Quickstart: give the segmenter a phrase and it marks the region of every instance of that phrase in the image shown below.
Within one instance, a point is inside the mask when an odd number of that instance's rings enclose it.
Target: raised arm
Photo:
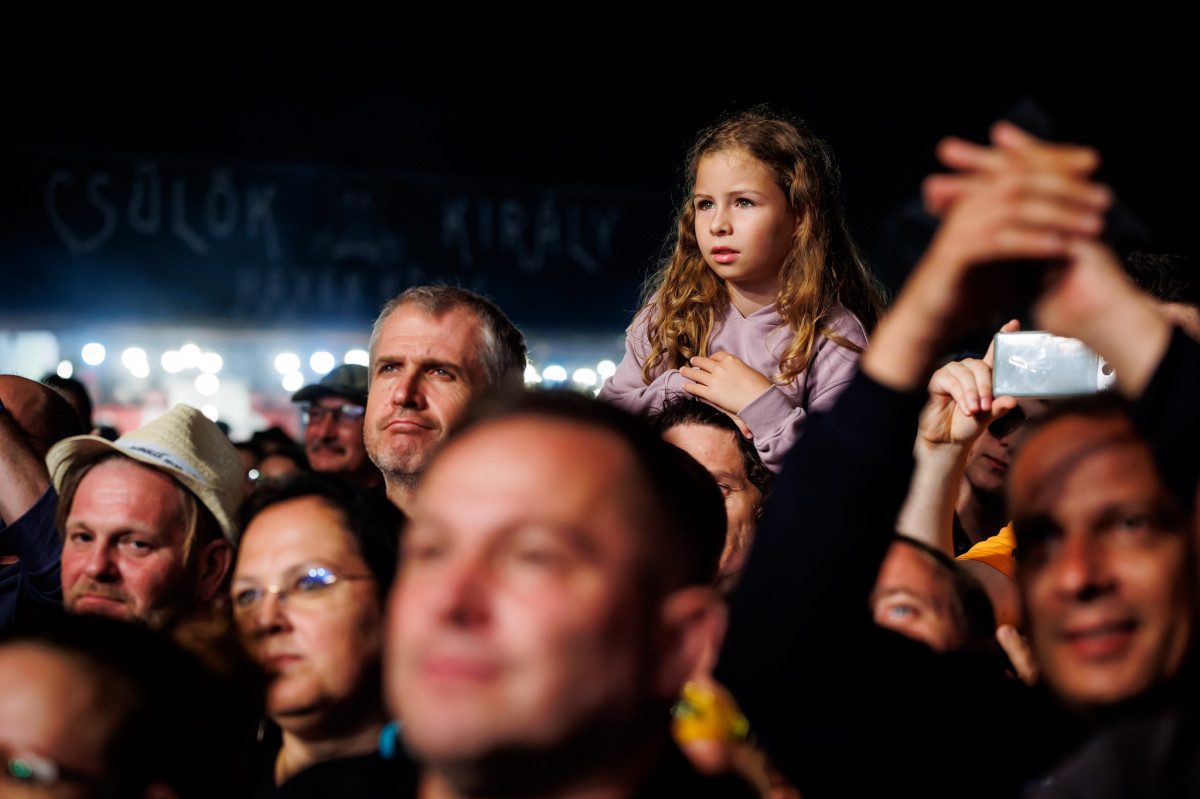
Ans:
[[[956,503],[971,448],[992,422],[1016,406],[1016,400],[1011,397],[993,398],[991,389],[993,353],[990,345],[984,359],[965,359],[947,364],[934,373],[928,385],[929,398],[922,413],[914,449],[916,467],[909,493],[896,525],[899,532],[928,544],[953,557],[953,521]],[[1013,320],[1001,327],[1000,332],[1011,332],[1019,329],[1019,322]]]
[[[21,518],[49,488],[49,475],[44,461],[30,445],[26,434],[14,418],[9,410],[3,407],[3,397],[0,395],[0,520],[9,525]]]

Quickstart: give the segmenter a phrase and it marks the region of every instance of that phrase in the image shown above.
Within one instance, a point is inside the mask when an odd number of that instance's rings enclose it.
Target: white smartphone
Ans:
[[[1056,336],[1044,331],[997,333],[994,339],[993,395],[1035,398],[1072,396],[1095,393],[1113,387],[1115,376],[1106,361],[1077,339]]]

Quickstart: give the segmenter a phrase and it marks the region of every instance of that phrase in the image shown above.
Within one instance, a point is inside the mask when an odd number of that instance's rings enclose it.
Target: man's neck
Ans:
[[[560,790],[553,790],[526,795],[520,795],[520,799],[629,799],[635,795],[637,785],[634,779],[624,780],[615,777],[603,783],[595,783],[565,786]],[[418,799],[495,799],[500,796],[515,799],[514,795],[506,791],[494,793],[460,790],[442,775],[426,771],[420,778],[417,795]]]
[[[389,501],[407,515],[410,516],[419,483],[419,476],[406,474],[401,476],[385,475],[385,482],[386,494]]]
[[[535,763],[536,758],[523,763],[508,763],[514,767],[496,771],[494,763],[490,768],[500,783],[473,769],[456,775],[430,768],[422,770],[417,793],[418,799],[531,799],[629,799],[637,795],[648,777],[670,752],[671,744],[665,735],[660,741],[648,741],[633,749],[622,748],[623,754],[614,753],[615,757],[596,761],[580,766],[582,773],[572,774],[547,763],[540,766]]]
[[[961,527],[973,545],[997,534],[1009,522],[1003,497],[982,492],[974,488],[967,479],[963,477],[955,510]]]

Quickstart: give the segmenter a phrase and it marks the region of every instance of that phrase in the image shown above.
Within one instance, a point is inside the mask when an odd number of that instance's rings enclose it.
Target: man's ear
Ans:
[[[711,670],[724,638],[727,624],[727,608],[714,589],[707,586],[690,586],[670,593],[661,605],[659,636],[660,651],[656,679],[656,690],[663,696],[672,700],[678,697],[686,681],[699,672]]]
[[[233,547],[226,539],[222,538],[208,543],[197,553],[196,588],[197,598],[202,602],[211,602],[221,589],[233,563]]]

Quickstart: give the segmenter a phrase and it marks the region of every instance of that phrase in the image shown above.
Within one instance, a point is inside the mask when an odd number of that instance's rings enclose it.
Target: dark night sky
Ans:
[[[889,260],[882,231],[887,217],[915,196],[921,177],[934,169],[933,145],[945,133],[982,137],[988,123],[1015,103],[1032,101],[1048,116],[1055,137],[1094,144],[1105,154],[1105,176],[1135,216],[1152,229],[1159,250],[1194,247],[1193,224],[1200,202],[1191,186],[1200,175],[1193,142],[1194,68],[1164,43],[1136,38],[1132,28],[1059,39],[1050,31],[1039,40],[959,35],[949,49],[931,33],[910,39],[897,34],[887,46],[809,31],[790,48],[716,47],[702,39],[668,49],[666,37],[559,30],[538,35],[451,34],[428,38],[430,26],[410,26],[405,35],[280,35],[259,24],[235,33],[174,26],[169,30],[59,34],[42,43],[13,30],[3,58],[8,81],[4,132],[0,144],[375,169],[444,176],[592,185],[674,195],[683,150],[694,132],[726,109],[763,101],[802,115],[833,146],[842,163],[845,195],[854,233],[877,263]],[[732,19],[722,36],[744,38]]]

